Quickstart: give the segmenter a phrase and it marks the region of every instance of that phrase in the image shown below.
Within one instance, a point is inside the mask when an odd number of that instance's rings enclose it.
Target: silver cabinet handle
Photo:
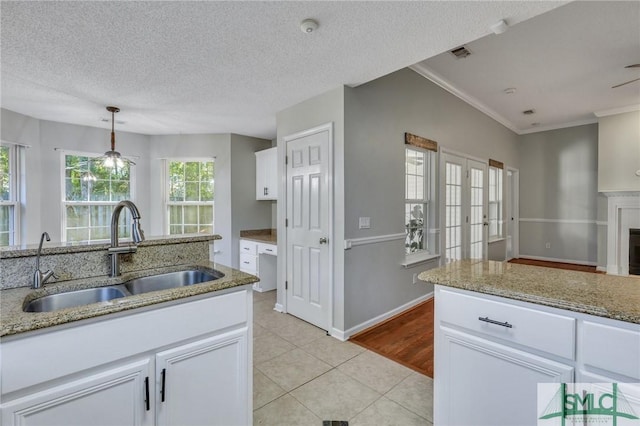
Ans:
[[[504,322],[500,322],[495,320],[490,319],[487,317],[479,317],[478,319],[481,321],[486,322],[492,324],[499,325],[507,328],[511,328],[514,326],[506,321]]]
[[[322,244],[328,244],[328,239],[329,238],[323,237],[319,239],[319,243]]]
[[[265,249],[265,251],[270,252],[274,251],[271,249]]]

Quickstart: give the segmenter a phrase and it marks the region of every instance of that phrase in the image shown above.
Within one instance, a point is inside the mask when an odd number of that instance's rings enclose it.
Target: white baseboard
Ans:
[[[274,307],[274,310],[281,313],[284,313],[284,309],[282,304],[276,303]]]
[[[394,316],[419,304],[434,297],[434,293],[430,292],[398,307],[364,322],[344,331],[332,327],[331,336],[337,338],[338,340],[345,341],[355,334],[366,329],[374,326]]]
[[[520,254],[519,258],[525,259],[545,261],[565,263],[569,263],[581,265],[592,266],[597,266],[597,262],[583,261],[576,260],[572,259],[565,259],[545,257],[526,255]]]
[[[607,272],[607,267],[605,266],[597,266],[596,269],[596,271],[601,272]]]

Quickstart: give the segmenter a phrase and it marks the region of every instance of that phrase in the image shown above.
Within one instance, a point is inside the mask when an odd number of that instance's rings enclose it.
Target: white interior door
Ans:
[[[330,208],[329,149],[331,134],[331,126],[325,126],[315,131],[309,131],[298,137],[287,139],[287,232],[286,305],[287,312],[328,331],[329,322],[331,274],[330,261]]]
[[[487,223],[487,196],[486,192],[487,180],[487,167],[485,163],[450,154],[444,154],[444,183],[445,201],[444,210],[445,258],[447,263],[462,259],[486,259],[488,234]]]
[[[518,189],[518,171],[513,169],[507,169],[506,192],[506,259],[509,260],[518,257],[518,204],[519,200]]]

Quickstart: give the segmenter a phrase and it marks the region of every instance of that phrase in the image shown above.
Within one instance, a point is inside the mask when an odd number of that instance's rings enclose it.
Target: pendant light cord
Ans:
[[[115,111],[113,110],[111,111],[112,115],[112,122],[111,141],[111,151],[115,151],[115,141],[114,122],[114,117]]]

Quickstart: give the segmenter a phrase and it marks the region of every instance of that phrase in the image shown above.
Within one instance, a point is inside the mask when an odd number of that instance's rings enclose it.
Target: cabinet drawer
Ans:
[[[245,272],[253,274],[257,274],[257,265],[256,256],[242,253],[240,255],[240,267],[239,269]]]
[[[584,364],[618,374],[630,377],[636,380],[640,380],[640,327],[635,331],[607,325],[584,321],[582,328],[580,347]]]
[[[244,240],[240,240],[240,253],[242,254],[246,254],[257,255],[257,245],[259,245],[255,242]]]
[[[448,324],[508,341],[517,344],[533,348],[568,359],[575,359],[575,319],[510,304],[505,298],[505,303],[451,291],[440,288],[436,294],[436,304],[447,308],[437,309],[437,320],[444,325]]]
[[[264,254],[277,256],[277,245],[274,244],[258,243],[258,254]]]

